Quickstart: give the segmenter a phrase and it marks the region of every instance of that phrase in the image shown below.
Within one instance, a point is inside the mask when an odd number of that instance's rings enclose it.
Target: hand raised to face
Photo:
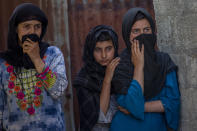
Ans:
[[[135,40],[131,41],[132,45],[131,43],[131,51],[132,55],[131,56],[131,60],[134,65],[134,67],[139,67],[143,68],[144,66],[144,46],[143,44],[141,49],[140,51],[139,41],[134,39]]]
[[[107,66],[105,73],[105,77],[109,79],[108,80],[110,83],[113,77],[115,68],[116,68],[120,61],[120,59],[121,58],[117,57],[113,59]]]
[[[27,41],[26,39],[22,45],[23,51],[23,53],[29,54],[28,55],[32,61],[33,63],[36,59],[40,59],[40,52],[39,43],[37,42],[33,42],[31,39],[27,38]]]

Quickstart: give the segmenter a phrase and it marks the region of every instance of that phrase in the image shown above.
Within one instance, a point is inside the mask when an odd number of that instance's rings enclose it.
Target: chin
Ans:
[[[99,65],[103,66],[107,66],[109,64],[107,63],[102,63]]]

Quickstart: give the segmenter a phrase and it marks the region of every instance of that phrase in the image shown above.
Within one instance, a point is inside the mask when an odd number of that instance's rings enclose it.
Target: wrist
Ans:
[[[147,106],[147,102],[145,102],[144,107],[144,112],[148,112],[148,111],[147,108],[148,110]]]
[[[32,59],[32,62],[35,64],[33,65],[44,63],[41,58],[34,58],[36,59]]]
[[[107,77],[104,77],[103,84],[107,84],[107,85],[111,84],[111,79]]]
[[[105,80],[104,78],[103,83],[105,84],[109,84],[107,85],[111,84],[111,81],[109,80]]]
[[[45,67],[45,63],[43,62],[41,58],[39,59],[35,59],[33,62],[36,69],[38,73],[41,73],[42,72],[44,67]]]
[[[141,70],[143,71],[144,67],[143,65],[136,65],[138,66],[134,66],[134,69],[138,71],[142,71]]]

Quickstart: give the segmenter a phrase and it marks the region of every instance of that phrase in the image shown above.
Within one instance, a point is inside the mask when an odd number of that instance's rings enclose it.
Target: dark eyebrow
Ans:
[[[21,25],[31,25],[28,23],[24,23]]]
[[[40,23],[36,24],[33,26],[42,26],[42,24]]]
[[[137,30],[141,28],[139,28],[132,28],[132,30]]]
[[[152,28],[150,27],[146,27],[143,29],[148,28]]]
[[[93,49],[102,49],[100,47],[96,47]]]
[[[114,47],[111,45],[107,46],[106,48],[110,47]]]

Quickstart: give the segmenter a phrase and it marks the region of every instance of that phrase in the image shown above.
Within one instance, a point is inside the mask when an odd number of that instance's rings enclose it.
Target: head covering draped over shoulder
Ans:
[[[177,68],[176,66],[170,58],[168,54],[161,52],[157,52],[154,48],[156,42],[155,25],[154,21],[151,16],[145,9],[141,8],[132,8],[124,15],[122,25],[122,35],[125,42],[127,48],[121,53],[120,57],[121,59],[119,64],[116,68],[113,79],[112,80],[112,87],[113,87],[112,91],[117,94],[126,94],[131,82],[133,78],[134,66],[132,62],[131,61],[131,48],[130,35],[133,24],[136,22],[136,16],[140,13],[144,15],[145,19],[147,19],[150,24],[152,30],[152,34],[142,34],[133,39],[135,39],[139,40],[140,45],[144,44],[144,76],[144,96],[146,100],[150,99],[157,95],[164,88],[165,80],[167,73]]]
[[[98,117],[99,116],[100,104],[99,100],[102,86],[102,83],[105,75],[105,71],[106,67],[101,65],[95,61],[93,54],[94,50],[95,47],[97,42],[100,42],[100,37],[103,35],[107,36],[106,35],[110,37],[111,38],[106,40],[108,41],[109,40],[113,40],[112,41],[115,51],[114,57],[118,56],[118,36],[110,26],[103,25],[99,25],[91,29],[91,30],[88,34],[85,41],[84,49],[83,54],[83,58],[84,66],[82,67],[72,85],[76,88],[77,92],[80,110],[80,127],[81,131],[87,131],[92,130],[93,126],[97,123]],[[106,41],[105,39],[102,41]]]
[[[19,23],[24,22],[30,20],[37,20],[41,22],[42,26],[42,31],[41,33],[39,45],[40,49],[40,55],[42,59],[49,45],[46,43],[42,42],[42,39],[45,34],[47,29],[48,21],[44,13],[40,8],[33,4],[29,3],[23,3],[25,4],[20,4],[20,5],[16,7],[11,16],[9,20],[9,24],[7,40],[7,47],[8,47],[7,51],[3,52],[0,56],[4,59],[10,64],[17,67],[24,67],[28,69],[31,68],[35,68],[30,58],[25,54],[23,54],[22,47],[19,46],[18,40],[17,27]]]

